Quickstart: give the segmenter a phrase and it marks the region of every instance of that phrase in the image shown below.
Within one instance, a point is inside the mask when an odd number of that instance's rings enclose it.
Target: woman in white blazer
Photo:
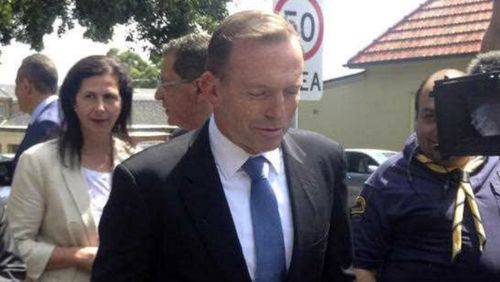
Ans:
[[[12,232],[17,242],[21,255],[26,262],[28,279],[35,281],[89,281],[91,269],[99,241],[97,228],[101,213],[109,195],[112,169],[136,151],[128,142],[127,123],[130,117],[133,91],[126,73],[121,66],[112,59],[104,56],[90,56],[79,61],[69,71],[60,89],[60,99],[64,120],[64,128],[59,138],[34,146],[23,153],[19,161],[13,181],[11,194],[8,204],[7,213]]]

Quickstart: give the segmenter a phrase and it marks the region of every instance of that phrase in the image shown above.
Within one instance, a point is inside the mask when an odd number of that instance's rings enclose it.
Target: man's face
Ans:
[[[442,159],[437,149],[438,142],[437,135],[437,126],[434,99],[429,95],[432,89],[434,82],[432,81],[428,81],[422,90],[419,99],[419,111],[416,120],[416,132],[417,138],[420,148],[425,155],[434,161],[440,162]]]
[[[429,96],[433,89],[435,81],[447,78],[455,78],[464,75],[462,72],[451,69],[445,69],[437,72],[431,76],[425,84],[419,98],[419,111],[417,115],[415,127],[416,127],[416,132],[418,143],[423,154],[433,160],[434,162],[439,163],[445,166],[452,166],[459,165],[468,159],[463,157],[454,157],[444,160],[441,156],[438,150],[438,140],[437,125],[434,98]]]
[[[296,38],[276,42],[265,43],[249,40],[238,41],[233,44],[228,64],[223,79],[214,77],[215,85],[214,95],[208,98],[214,106],[214,116],[217,126],[226,137],[250,154],[256,154],[277,148],[288,128],[292,117],[298,105],[300,88],[304,63],[300,44]]]
[[[33,109],[31,109],[29,97],[28,93],[29,89],[31,86],[29,81],[27,77],[22,77],[18,74],[16,78],[15,89],[15,94],[17,98],[19,110],[22,112],[30,114]]]
[[[187,129],[192,129],[193,118],[197,113],[196,103],[198,96],[198,89],[196,85],[196,80],[191,82],[182,82],[182,79],[174,70],[175,55],[167,55],[163,57],[161,69],[161,80],[167,83],[163,86],[159,86],[155,94],[155,99],[161,100],[166,113],[168,117],[168,123],[171,125],[175,125]]]

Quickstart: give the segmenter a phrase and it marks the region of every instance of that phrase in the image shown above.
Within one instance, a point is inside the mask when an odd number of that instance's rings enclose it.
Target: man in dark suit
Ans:
[[[126,161],[115,170],[110,198],[104,210],[99,229],[101,242],[94,265],[92,281],[301,281],[348,281],[342,270],[351,263],[351,242],[346,207],[345,165],[341,148],[334,142],[318,134],[288,128],[298,104],[304,61],[299,39],[293,27],[280,16],[256,11],[244,11],[228,17],[214,34],[209,44],[207,68],[200,81],[203,94],[214,107],[214,114],[201,129],[176,138],[170,142],[148,149]]]
[[[56,68],[53,62],[47,57],[41,54],[36,54],[28,56],[24,59],[17,73],[15,91],[20,111],[32,115],[24,137],[17,151],[14,159],[12,171],[14,172],[18,160],[20,156],[25,150],[34,145],[55,136],[60,127],[61,120],[59,114],[59,107],[58,96],[56,95],[57,89],[58,76]]]
[[[161,100],[170,125],[175,125],[179,127],[172,134],[170,138],[176,137],[202,126],[212,112],[212,107],[201,93],[199,85],[199,79],[204,72],[207,53],[208,42],[210,38],[207,34],[192,33],[170,41],[163,49],[160,79],[155,95],[155,100]]]

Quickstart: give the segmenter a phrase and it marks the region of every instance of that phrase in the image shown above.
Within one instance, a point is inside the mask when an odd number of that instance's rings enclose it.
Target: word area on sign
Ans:
[[[305,71],[304,70],[303,75],[302,85],[300,89],[302,91],[322,91],[322,87],[321,80],[320,80],[318,72],[311,72]]]

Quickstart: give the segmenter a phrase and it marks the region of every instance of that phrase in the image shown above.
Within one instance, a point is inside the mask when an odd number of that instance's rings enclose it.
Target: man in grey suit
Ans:
[[[25,150],[34,145],[55,136],[60,127],[61,119],[59,115],[59,107],[58,96],[56,95],[57,89],[58,76],[56,68],[53,62],[47,56],[40,54],[34,54],[25,58],[18,70],[16,80],[15,93],[17,98],[20,111],[32,115],[24,137],[15,155],[12,171],[14,173],[18,158]]]
[[[244,11],[228,17],[215,32],[209,44],[207,70],[201,77],[200,85],[204,96],[213,105],[214,114],[201,129],[183,135],[167,143],[148,149],[126,161],[115,170],[110,198],[104,210],[99,229],[101,244],[94,264],[92,281],[256,281],[263,282],[286,281],[349,281],[342,271],[351,263],[351,242],[346,206],[345,165],[341,148],[334,142],[318,134],[288,128],[298,104],[304,61],[298,35],[290,24],[280,16],[256,11]]]

